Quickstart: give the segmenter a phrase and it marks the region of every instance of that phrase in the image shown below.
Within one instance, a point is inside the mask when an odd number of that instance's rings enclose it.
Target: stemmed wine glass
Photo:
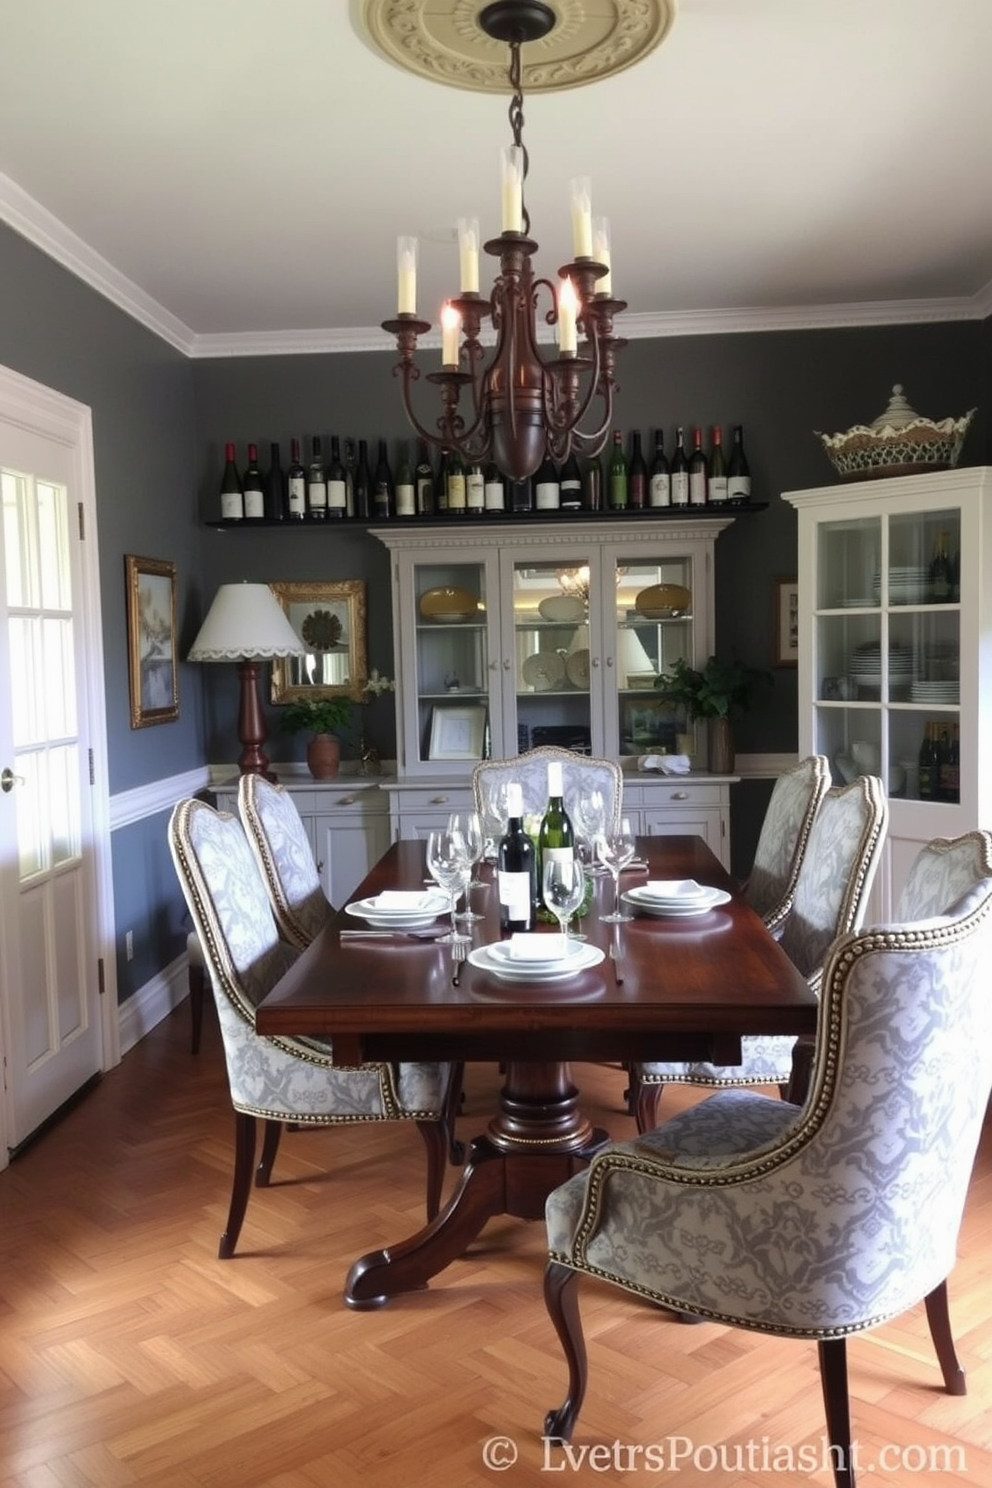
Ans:
[[[562,942],[561,954],[566,955],[568,940],[567,923],[582,903],[585,892],[585,876],[581,860],[577,853],[569,857],[546,857],[543,866],[542,892],[545,905],[555,916],[559,923]]]
[[[506,797],[507,791],[506,781],[497,784],[483,785],[482,796],[482,818],[484,838],[483,856],[486,862],[496,864],[499,841],[506,830],[508,814]]]
[[[633,859],[636,851],[636,842],[627,818],[622,818],[619,830],[607,829],[596,836],[596,853],[599,860],[609,871],[614,881],[614,912],[601,915],[601,920],[608,923],[618,923],[630,920],[634,917],[621,909],[619,885],[620,873]]]
[[[468,884],[471,872],[471,866],[465,841],[460,832],[453,832],[447,829],[438,829],[430,832],[427,843],[426,860],[428,869],[437,884],[448,893],[451,924],[450,933],[438,938],[438,943],[447,944],[467,943],[471,938],[458,930],[455,918],[455,907],[459,896]]]
[[[607,819],[607,808],[603,792],[598,788],[593,787],[576,798],[569,812],[580,839],[588,848],[589,860],[589,873],[593,876],[598,876],[606,870],[595,862],[595,845],[597,837],[606,829]]]
[[[488,888],[487,882],[479,878],[475,870],[482,857],[484,842],[482,825],[478,813],[473,810],[451,812],[447,825],[448,832],[459,834],[462,838],[466,848],[470,872],[470,877],[465,890],[465,909],[458,914],[457,918],[465,923],[482,920],[484,917],[471,909],[471,893],[473,888]]]

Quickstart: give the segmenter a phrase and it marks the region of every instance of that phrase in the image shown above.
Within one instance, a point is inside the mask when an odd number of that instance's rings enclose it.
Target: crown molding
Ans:
[[[0,220],[131,317],[191,359],[394,351],[393,342],[379,326],[262,332],[197,334],[142,290],[4,174],[0,172]],[[982,320],[992,315],[992,280],[973,296],[783,307],[625,314],[622,329],[628,340],[796,330],[829,329]],[[425,351],[440,347],[440,332],[431,332],[418,342]],[[542,327],[540,340],[553,340],[552,329]]]

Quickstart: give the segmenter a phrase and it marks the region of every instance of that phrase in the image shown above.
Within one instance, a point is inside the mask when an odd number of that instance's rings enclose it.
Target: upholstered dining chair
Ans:
[[[992,1079],[992,1003],[986,982],[992,947],[992,876],[987,875],[945,915],[841,936],[826,958],[812,1085],[803,1108],[752,1090],[722,1090],[638,1139],[604,1150],[585,1171],[555,1190],[546,1202],[550,1251],[544,1295],[569,1365],[568,1397],[545,1421],[546,1435],[568,1440],[584,1397],[587,1372],[576,1286],[581,1272],[607,1280],[679,1314],[816,1342],[836,1488],[854,1488],[846,1336],[878,1325],[923,1301],[945,1388],[952,1395],[967,1391],[949,1323],[947,1283]]]
[[[240,775],[238,791],[239,814],[249,845],[266,888],[279,931],[283,938],[298,949],[306,948],[331,917],[333,910],[322,889],[312,848],[292,794],[276,783],[271,783],[260,774],[249,773]]]
[[[264,1038],[254,1031],[254,1010],[299,953],[280,937],[260,875],[239,820],[196,799],[179,802],[171,814],[168,836],[173,862],[203,951],[219,1016],[235,1122],[235,1165],[229,1213],[218,1251],[221,1259],[233,1256],[246,1211],[254,1162],[257,1119],[265,1123],[261,1158],[254,1180],[259,1187],[268,1185],[284,1122],[304,1127],[390,1120],[414,1120],[427,1149],[426,1209],[429,1220],[438,1212],[447,1141],[443,1117],[451,1066],[437,1063],[372,1063],[349,1067],[333,1065],[330,1042],[305,1038]]]
[[[598,787],[602,794],[606,807],[608,827],[618,828],[622,810],[623,777],[621,769],[615,761],[588,756],[556,746],[542,746],[508,759],[484,761],[474,767],[472,779],[475,807],[483,820],[506,821],[500,797],[501,788],[514,780],[521,784],[524,814],[543,815],[547,804],[547,766],[550,761],[560,761],[563,768],[563,785],[566,810],[572,815],[574,802],[586,792]]]
[[[777,932],[788,914],[813,822],[831,781],[830,761],[823,755],[811,755],[781,773],[776,779],[762,823],[752,868],[744,886],[745,898],[773,932]]]
[[[788,912],[779,934],[780,944],[817,993],[825,957],[834,938],[861,926],[884,838],[887,821],[887,802],[881,781],[876,777],[863,775],[847,786],[828,789],[810,827],[802,862]],[[643,1062],[633,1065],[630,1104],[641,1132],[656,1125],[656,1111],[664,1083],[677,1082],[713,1086],[775,1084],[785,1091],[791,1079],[794,1036],[753,1034],[742,1039],[742,1064],[724,1067],[704,1062]]]

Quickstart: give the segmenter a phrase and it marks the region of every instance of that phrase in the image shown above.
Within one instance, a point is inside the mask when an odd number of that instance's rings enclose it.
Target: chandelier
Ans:
[[[395,336],[400,359],[393,371],[401,380],[405,414],[419,436],[437,448],[455,449],[466,463],[494,461],[501,473],[518,482],[534,474],[546,453],[560,463],[574,450],[596,456],[605,446],[612,422],[616,354],[626,343],[614,335],[614,319],[627,305],[611,296],[609,224],[592,220],[588,179],[576,178],[571,184],[573,261],[559,269],[559,285],[535,275],[533,261],[538,245],[532,238],[523,195],[529,157],[523,143],[523,103],[520,50],[522,43],[541,39],[553,29],[556,19],[551,7],[536,0],[499,0],[486,6],[477,18],[485,34],[509,45],[510,119],[513,143],[502,151],[502,232],[484,244],[484,251],[499,260],[499,271],[488,299],[478,293],[478,224],[470,218],[458,221],[461,291],[442,310],[442,368],[426,376],[440,391],[441,408],[433,433],[414,412],[411,387],[422,376],[416,358],[418,337],[432,328],[416,315],[416,237],[398,239],[398,314],[382,328]],[[551,299],[543,319],[557,329],[557,356],[545,359],[539,353],[536,322],[542,291]],[[488,357],[479,337],[485,319],[491,321],[496,342]]]

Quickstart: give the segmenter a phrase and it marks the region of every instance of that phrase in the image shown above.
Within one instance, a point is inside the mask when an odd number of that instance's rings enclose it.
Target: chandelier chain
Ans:
[[[529,156],[523,141],[524,114],[523,109],[522,70],[519,39],[510,42],[509,80],[513,91],[508,114],[514,145],[521,150],[523,181],[526,185],[529,163]],[[530,221],[525,200],[522,196],[522,220],[523,232],[527,237],[530,233]]]

